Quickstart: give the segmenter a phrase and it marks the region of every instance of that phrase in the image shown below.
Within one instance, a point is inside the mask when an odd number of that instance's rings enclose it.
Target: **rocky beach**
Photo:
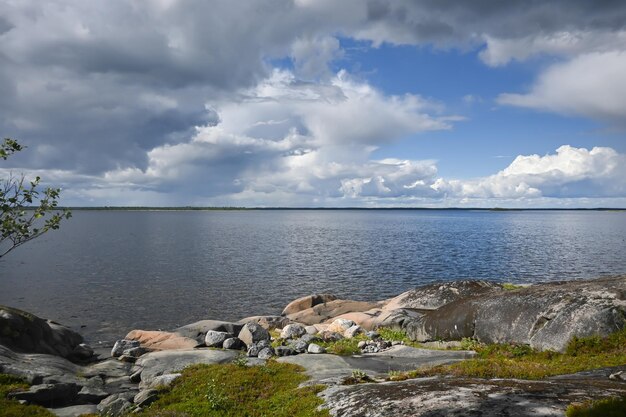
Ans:
[[[566,353],[573,339],[593,336],[604,337],[623,330],[626,325],[626,276],[584,280],[552,282],[520,287],[484,281],[459,281],[421,286],[390,299],[371,302],[339,299],[331,294],[314,294],[291,301],[279,315],[247,317],[235,322],[206,319],[170,331],[134,330],[116,342],[110,353],[97,355],[79,334],[62,325],[10,307],[0,307],[0,373],[19,376],[31,385],[29,389],[9,393],[8,397],[23,403],[42,405],[58,416],[78,416],[84,414],[121,415],[146,409],[182,376],[180,371],[191,365],[241,363],[257,367],[271,361],[302,366],[309,379],[303,385],[324,385],[319,396],[325,401],[321,407],[334,416],[437,416],[460,415],[487,416],[562,416],[570,403],[626,395],[626,363],[592,367],[585,371],[528,381],[520,378],[485,378],[438,375],[407,377],[411,371],[462,362],[476,357],[475,346],[497,344],[519,346],[538,352]]]

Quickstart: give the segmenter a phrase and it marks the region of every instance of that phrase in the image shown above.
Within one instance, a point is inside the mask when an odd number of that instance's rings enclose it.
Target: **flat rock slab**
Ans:
[[[194,364],[218,364],[230,362],[240,354],[235,351],[204,349],[194,349],[192,350],[177,350],[154,352],[149,353],[139,358],[135,364],[138,368],[142,370],[141,377],[142,383],[149,383],[151,380],[160,375],[174,373]]]
[[[32,384],[39,384],[52,381],[74,383],[81,379],[76,376],[82,371],[82,368],[66,359],[56,355],[32,353],[17,353],[4,346],[0,345],[0,373],[4,373],[17,375],[25,379]]]
[[[321,393],[332,416],[339,417],[402,417],[411,416],[434,417],[468,416],[477,417],[488,417],[563,416],[566,408],[570,403],[626,394],[626,384],[602,380],[531,381],[511,380],[490,380],[435,377],[396,382],[372,383],[347,386],[333,386]]]
[[[65,407],[63,408],[47,409],[58,417],[77,417],[86,414],[97,414],[97,409],[96,405],[89,404],[91,405],[80,405]]]
[[[279,358],[278,362],[297,364],[305,368],[307,375],[311,378],[306,384],[331,383],[339,383],[345,377],[351,376],[353,370],[362,370],[372,377],[385,375],[390,371],[408,371],[424,366],[432,366],[452,363],[471,357],[475,353],[468,351],[444,351],[420,349],[399,345],[380,353],[351,356],[340,356],[329,354],[304,354]]]

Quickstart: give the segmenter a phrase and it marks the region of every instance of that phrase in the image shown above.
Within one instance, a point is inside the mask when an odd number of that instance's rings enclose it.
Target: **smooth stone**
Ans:
[[[313,354],[321,354],[326,352],[326,351],[323,347],[318,345],[314,343],[310,343],[307,349],[307,351],[308,353]]]
[[[76,396],[75,403],[80,404],[96,404],[111,394],[100,388],[95,387],[83,386],[80,390]]]
[[[337,297],[331,294],[313,294],[296,299],[289,303],[282,311],[281,315],[284,316],[297,313],[301,311],[306,310],[320,304],[323,304],[337,299]]]
[[[345,330],[343,334],[345,338],[352,338],[359,334],[364,334],[365,332],[360,325],[354,325],[349,328]]]
[[[127,412],[132,408],[132,404],[130,400],[124,396],[120,394],[115,394],[106,398],[98,404],[97,409],[99,413],[108,417],[117,417]]]
[[[210,329],[205,336],[205,343],[207,347],[216,347],[221,348],[225,340],[233,337],[233,335],[226,332],[215,331]]]
[[[308,334],[303,335],[299,340],[303,341],[307,343],[310,343],[322,341],[322,339],[317,335],[313,335],[306,333]]]
[[[111,357],[118,357],[122,355],[124,351],[131,348],[140,347],[140,342],[135,340],[130,340],[125,339],[116,341],[111,351]]]
[[[319,336],[321,337],[323,341],[328,342],[333,342],[338,341],[344,339],[343,335],[339,333],[332,331],[327,330],[322,332],[321,332]]]
[[[239,338],[235,337],[231,337],[223,341],[223,348],[226,349],[238,350],[242,349],[243,345],[243,343]]]
[[[177,350],[153,352],[144,355],[137,360],[136,366],[142,369],[142,383],[148,383],[157,376],[177,372],[192,364],[215,364],[228,363],[237,357],[238,353],[234,351],[224,350],[202,349],[194,349],[192,350]]]
[[[290,324],[284,327],[281,332],[280,337],[283,339],[295,339],[307,333],[306,329],[303,325],[296,323]]]
[[[81,360],[85,360],[90,359],[94,357],[94,351],[91,347],[84,343],[81,343],[75,347],[72,352],[72,357]]]
[[[315,326],[311,325],[307,326],[305,326],[305,330],[307,334],[314,335],[318,333],[319,332],[317,328]]]
[[[332,321],[339,316],[349,313],[358,312],[363,312],[378,308],[382,306],[383,302],[371,302],[347,300],[335,300],[320,304],[304,310],[291,314],[287,316],[290,320],[307,325],[312,325]]]
[[[291,343],[289,346],[293,350],[298,353],[305,353],[307,350],[309,343],[301,339],[300,339]]]
[[[270,335],[268,331],[264,328],[258,324],[250,323],[246,323],[243,327],[238,336],[238,337],[246,346],[250,346],[257,342],[264,340],[270,341]]]
[[[20,401],[23,400],[29,403],[47,406],[56,406],[71,404],[75,399],[80,388],[77,384],[69,383],[60,383],[58,384],[48,384],[32,385],[27,391],[13,392],[8,394],[7,397]]]
[[[281,329],[288,325],[293,323],[293,321],[286,317],[270,315],[271,316],[255,316],[244,318],[237,323],[244,325],[250,323],[259,325],[267,330]]]
[[[145,386],[146,389],[157,389],[166,388],[170,386],[175,380],[179,378],[182,374],[178,373],[173,373],[169,374],[166,374],[158,376],[152,379],[150,383]],[[141,384],[142,386],[145,384]]]
[[[297,354],[297,352],[293,349],[287,346],[279,346],[274,349],[277,356],[281,357],[282,356],[288,356]]]
[[[351,320],[343,319],[337,319],[332,322],[328,328],[328,331],[335,332],[342,334],[347,330],[353,326],[355,326],[355,322]]]
[[[190,338],[182,336],[178,333],[161,331],[133,330],[125,336],[125,340],[134,340],[139,341],[142,347],[152,351],[183,349],[190,349],[198,346],[199,344],[195,338]]]
[[[274,350],[270,347],[264,347],[258,352],[257,357],[260,359],[264,359],[264,360],[272,358],[274,355]]]
[[[175,329],[174,332],[182,336],[194,339],[201,343],[205,342],[205,336],[208,331],[214,331],[225,332],[236,336],[241,330],[244,324],[215,320],[201,320]]]
[[[372,377],[384,377],[391,371],[409,371],[422,367],[453,363],[472,357],[476,353],[465,351],[439,351],[413,348],[406,346],[395,346],[383,352],[372,354],[366,354],[355,356],[341,356],[324,353],[318,354],[288,356],[277,358],[277,362],[297,364],[305,368],[307,375],[312,378],[305,383],[313,385],[320,383],[339,383],[345,378],[351,376],[353,370],[362,370]]]
[[[49,408],[47,409],[58,417],[76,417],[89,414],[97,414],[97,406],[94,404],[88,404],[84,405],[76,405],[60,408]]]
[[[141,391],[134,397],[133,401],[137,406],[142,407],[149,405],[158,399],[158,391],[155,389],[148,389]]]
[[[135,347],[128,349],[124,350],[123,355],[131,356],[132,357],[137,358],[143,355],[143,354],[148,353],[146,349],[142,347]]]
[[[0,344],[10,349],[24,353],[34,353],[55,355],[74,360],[73,355],[77,346],[83,342],[82,336],[68,328],[50,320],[45,320],[25,311],[5,306],[0,306]]]

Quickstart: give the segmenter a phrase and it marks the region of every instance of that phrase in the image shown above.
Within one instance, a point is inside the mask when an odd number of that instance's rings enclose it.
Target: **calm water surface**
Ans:
[[[60,229],[17,249],[0,261],[0,303],[24,309],[71,326],[80,331],[91,343],[115,341],[132,328],[167,329],[206,318],[231,320],[258,314],[278,314],[288,301],[315,292],[330,292],[345,298],[375,300],[393,296],[412,287],[434,281],[480,278],[514,283],[576,279],[626,273],[626,212],[530,211],[513,212],[461,211],[289,211],[78,211]]]

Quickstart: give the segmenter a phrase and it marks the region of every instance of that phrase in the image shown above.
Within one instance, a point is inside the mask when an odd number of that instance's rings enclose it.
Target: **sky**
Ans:
[[[61,205],[73,206],[416,207],[514,207],[527,208],[626,207],[626,1],[439,0],[257,0],[253,1],[137,0],[0,0],[0,136],[15,138],[28,149],[0,163],[0,178],[18,174],[42,177],[46,186],[62,187]]]

